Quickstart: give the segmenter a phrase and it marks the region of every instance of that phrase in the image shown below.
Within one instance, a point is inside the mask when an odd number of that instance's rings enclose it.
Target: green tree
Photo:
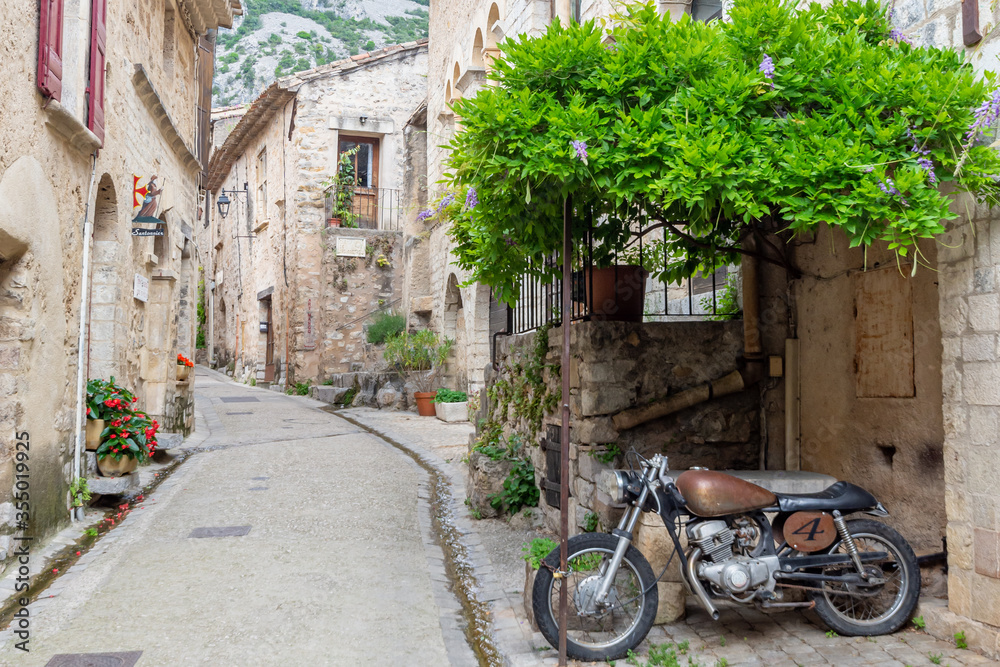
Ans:
[[[736,261],[748,236],[781,232],[785,238],[812,232],[824,224],[839,228],[855,247],[881,243],[920,264],[916,241],[940,234],[958,193],[970,193],[983,202],[997,201],[1000,158],[979,136],[1000,115],[1000,95],[991,72],[978,77],[963,55],[953,50],[911,46],[891,25],[885,8],[873,0],[841,0],[825,8],[815,3],[801,10],[782,0],[745,0],[734,5],[729,22],[699,23],[686,16],[674,23],[647,4],[627,7],[613,27],[553,22],[544,35],[507,40],[494,70],[496,84],[454,105],[463,127],[450,144],[449,177],[459,201],[469,202],[453,215],[452,235],[459,264],[477,280],[493,286],[504,301],[515,300],[523,271],[548,275],[541,258],[561,247],[563,200],[572,192],[576,206],[594,208],[597,255],[625,249],[636,231],[664,230],[669,260],[657,277],[670,281]],[[766,259],[782,261],[780,247]]]

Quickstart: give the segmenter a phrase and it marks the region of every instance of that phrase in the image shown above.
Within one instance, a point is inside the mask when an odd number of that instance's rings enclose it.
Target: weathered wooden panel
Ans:
[[[902,271],[894,266],[886,268],[854,274],[856,341],[856,397],[915,397],[912,298],[912,286],[905,266]]]

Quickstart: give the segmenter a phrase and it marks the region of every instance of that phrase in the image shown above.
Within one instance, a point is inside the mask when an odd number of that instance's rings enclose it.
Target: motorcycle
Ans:
[[[658,602],[657,583],[671,563],[657,577],[641,552],[631,544],[640,512],[656,512],[662,519],[680,559],[680,572],[694,596],[715,621],[720,616],[713,600],[721,599],[765,609],[813,608],[826,625],[842,636],[888,635],[903,626],[914,612],[920,589],[920,569],[912,548],[898,532],[881,522],[863,518],[845,519],[855,512],[884,518],[889,513],[868,491],[840,480],[818,494],[779,494],[725,473],[695,467],[673,478],[668,475],[668,458],[658,454],[647,460],[632,451],[639,469],[616,470],[606,477],[606,489],[616,504],[628,506],[616,528],[608,533],[585,533],[569,539],[566,571],[559,571],[560,555],[558,547],[542,560],[532,591],[532,609],[540,631],[553,647],[558,646],[559,581],[567,586],[567,656],[578,660],[603,661],[624,657],[644,639],[656,617]],[[808,601],[783,601],[788,589],[805,590]],[[680,540],[682,531],[688,536],[686,550]]]

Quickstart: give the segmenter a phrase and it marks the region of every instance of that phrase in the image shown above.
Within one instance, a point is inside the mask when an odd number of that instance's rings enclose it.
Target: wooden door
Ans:
[[[341,135],[338,155],[358,148],[351,161],[354,167],[355,185],[352,205],[358,228],[377,229],[379,225],[378,206],[379,142],[377,138]]]
[[[275,338],[272,313],[272,299],[266,298],[266,325],[267,329],[266,336],[265,359],[265,375],[264,380],[271,383],[274,379],[275,373],[274,354]]]

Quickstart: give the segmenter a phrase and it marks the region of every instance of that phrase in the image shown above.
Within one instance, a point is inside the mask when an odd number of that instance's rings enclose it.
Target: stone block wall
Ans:
[[[186,150],[165,134],[162,110],[167,110],[177,134],[193,144],[197,93],[194,73],[195,43],[181,21],[175,23],[173,69],[164,68],[165,2],[146,5],[110,0],[107,9],[106,136],[95,161],[96,140],[84,130],[89,22],[71,20],[71,4],[85,17],[90,3],[67,3],[64,39],[63,97],[60,105],[47,103],[36,87],[39,5],[17,0],[0,0],[3,73],[8,84],[0,101],[0,128],[5,144],[0,154],[0,508],[11,498],[16,435],[30,436],[31,536],[39,544],[69,521],[68,493],[75,440],[76,366],[81,354],[91,376],[112,375],[138,393],[140,406],[161,418],[173,394],[158,358],[182,352],[192,357],[193,349],[177,349],[179,312],[167,307],[158,318],[131,293],[136,274],[151,280],[156,273],[180,275],[181,252],[197,214],[197,167]],[[156,264],[147,261],[156,241],[131,236],[133,174],[158,177],[169,235]],[[159,94],[160,113],[155,115],[132,77],[140,64]],[[85,214],[95,225],[91,275],[82,278]],[[78,349],[81,298],[89,295],[93,310],[84,350]],[[0,533],[8,535],[15,530],[0,509]],[[165,303],[177,304],[179,287],[173,280]],[[0,538],[0,569],[8,563],[4,540]]]
[[[698,465],[716,469],[756,469],[760,459],[760,394],[757,388],[701,404],[619,433],[610,418],[619,411],[717,379],[734,370],[743,345],[742,322],[677,322],[640,324],[596,321],[573,323],[571,331],[570,402],[571,416],[569,481],[571,524],[582,527],[590,512],[596,513],[605,527],[614,521],[616,513],[600,485],[603,472],[623,463],[621,454],[633,448],[644,456],[666,453],[674,470]],[[506,441],[515,435],[523,441],[541,487],[548,473],[543,440],[556,437],[559,423],[561,329],[556,328],[498,339],[498,371],[489,373],[477,438],[498,427]],[[545,502],[544,491],[539,505],[550,528],[558,526],[558,510]],[[541,363],[541,383],[529,379]]]
[[[373,346],[367,342],[365,330],[374,315],[383,310],[388,309],[399,299],[402,270],[402,232],[335,228],[329,228],[323,231],[324,247],[322,269],[322,289],[317,304],[317,348],[319,360],[317,378],[326,378],[341,373],[378,370],[384,367],[380,346]],[[337,239],[363,239],[366,249],[366,257],[338,257],[336,250]]]
[[[992,657],[1000,657],[1000,493],[996,481],[1000,475],[1000,390],[1000,286],[997,275],[1000,270],[1000,218],[995,211],[969,202],[960,202],[954,210],[970,213],[953,222],[938,248],[943,383],[945,508],[947,517],[948,561],[948,612],[928,625],[929,630],[942,637],[956,627],[965,631],[971,645],[986,650]]]

